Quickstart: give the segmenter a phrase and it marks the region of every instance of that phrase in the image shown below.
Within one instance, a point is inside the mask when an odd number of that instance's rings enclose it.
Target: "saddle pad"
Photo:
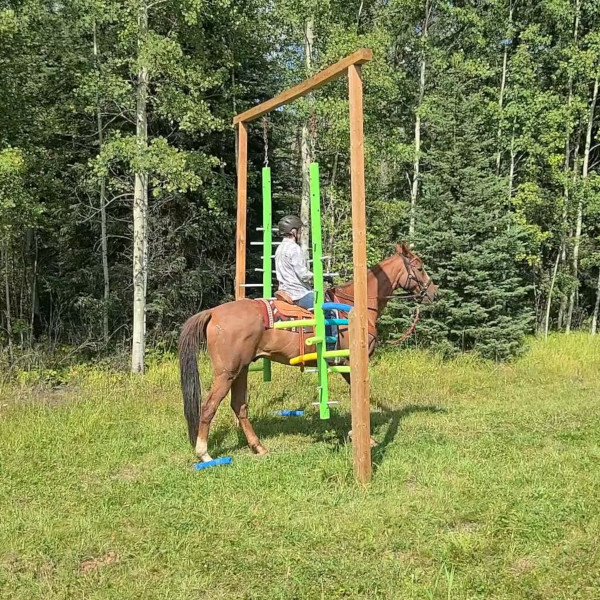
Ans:
[[[299,306],[277,300],[265,299],[256,299],[255,301],[259,303],[262,309],[265,328],[272,329],[275,322],[296,320],[303,319],[313,319],[315,314]],[[314,326],[303,328],[305,332],[312,335],[314,331]],[[287,331],[297,332],[297,328],[292,328]]]
[[[264,325],[266,329],[272,329],[275,322],[314,318],[314,314],[307,310],[301,307],[277,300],[265,299],[255,299],[261,306]],[[287,329],[287,331],[299,334],[299,355],[305,354],[316,350],[315,346],[305,347],[305,339],[315,335],[315,326]],[[327,350],[332,350],[338,348],[339,334],[339,326],[326,326],[327,341],[326,346]],[[338,317],[338,311],[329,311],[331,316]]]

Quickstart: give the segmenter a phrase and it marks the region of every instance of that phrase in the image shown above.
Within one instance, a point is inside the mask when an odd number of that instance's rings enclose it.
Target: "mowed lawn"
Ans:
[[[562,599],[600,598],[600,336],[572,335],[531,342],[530,352],[514,363],[500,366],[465,357],[446,363],[422,351],[383,352],[372,367],[372,415],[374,436],[381,442],[374,455],[375,469],[372,485],[363,489],[353,484],[350,446],[345,438],[349,427],[349,396],[342,378],[334,384],[334,397],[342,400],[330,422],[320,422],[313,406],[316,376],[281,367],[274,369],[274,382],[263,385],[258,374],[251,375],[251,412],[256,429],[272,454],[262,460],[251,455],[234,426],[228,400],[221,406],[211,439],[212,456],[232,455],[233,465],[194,473],[194,457],[186,439],[175,360],[154,365],[144,379],[87,369],[74,370],[66,387],[51,389],[4,386],[0,398],[0,599],[172,599],[429,598]],[[307,417],[284,419],[273,414],[281,408],[304,408]],[[204,392],[210,375],[203,360]]]

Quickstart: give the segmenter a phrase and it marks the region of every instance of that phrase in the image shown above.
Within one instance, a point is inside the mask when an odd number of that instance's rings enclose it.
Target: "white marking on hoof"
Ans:
[[[379,445],[377,441],[372,437],[370,437],[370,447],[373,448],[377,447]],[[350,440],[351,442],[352,440],[352,431],[349,431],[348,436]]]
[[[207,443],[199,438],[198,437],[195,449],[196,454],[198,458],[204,462],[208,462],[212,460],[211,456],[208,454],[207,447]]]

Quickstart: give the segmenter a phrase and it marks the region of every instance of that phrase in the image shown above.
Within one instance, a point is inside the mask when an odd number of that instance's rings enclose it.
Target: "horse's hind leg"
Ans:
[[[200,422],[195,450],[198,457],[205,463],[213,459],[208,453],[208,438],[211,423],[220,404],[229,391],[232,385],[232,377],[229,373],[225,372],[215,377],[212,387],[206,399],[201,406]]]
[[[244,367],[233,382],[231,390],[231,406],[238,420],[239,425],[243,432],[251,449],[258,455],[264,455],[268,454],[267,449],[261,444],[260,440],[254,430],[248,416],[247,385],[248,371],[248,367]]]

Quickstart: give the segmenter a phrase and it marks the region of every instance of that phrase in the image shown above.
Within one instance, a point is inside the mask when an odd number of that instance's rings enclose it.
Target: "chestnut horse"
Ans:
[[[208,439],[210,426],[218,407],[231,389],[231,406],[252,450],[261,456],[267,453],[249,421],[246,391],[249,364],[255,360],[263,357],[279,363],[289,364],[290,359],[298,355],[298,334],[287,330],[265,329],[260,305],[252,299],[240,299],[197,313],[185,323],[179,341],[179,355],[181,382],[189,439],[199,458],[204,462],[212,460],[208,452]],[[369,331],[369,355],[373,352],[376,340],[376,323],[394,289],[402,288],[426,303],[432,303],[438,288],[424,270],[422,261],[406,244],[396,245],[396,253],[369,270],[367,282]],[[213,385],[200,410],[199,404],[201,392],[196,353],[199,346],[206,344],[213,368]],[[354,284],[350,282],[332,289],[339,302],[353,304]],[[348,329],[340,327],[339,348],[349,348]],[[349,384],[351,375],[343,374]]]

